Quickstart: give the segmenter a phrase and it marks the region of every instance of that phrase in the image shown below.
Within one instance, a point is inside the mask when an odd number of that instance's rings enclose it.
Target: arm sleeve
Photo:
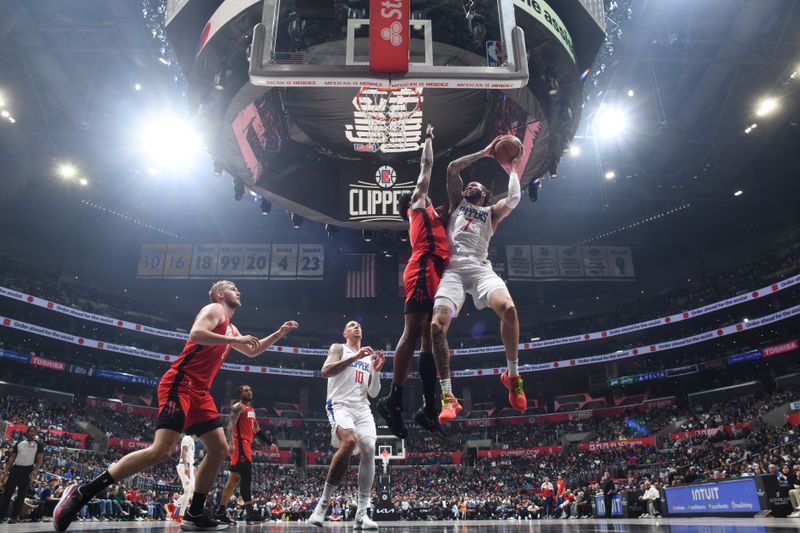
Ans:
[[[370,374],[370,381],[368,391],[369,396],[373,398],[377,397],[380,392],[381,387],[380,380],[380,372],[371,371]]]
[[[520,180],[517,172],[513,171],[509,174],[508,193],[505,203],[506,206],[512,209],[516,207],[520,201],[521,195]]]

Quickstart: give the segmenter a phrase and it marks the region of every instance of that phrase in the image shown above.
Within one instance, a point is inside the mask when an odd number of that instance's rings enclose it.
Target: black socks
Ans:
[[[419,369],[420,379],[422,383],[423,390],[424,408],[428,414],[436,414],[436,403],[435,399],[437,375],[437,371],[433,354],[429,352],[421,352],[419,358]]]
[[[207,494],[195,492],[192,497],[192,500],[188,511],[190,515],[197,516],[203,514]]]

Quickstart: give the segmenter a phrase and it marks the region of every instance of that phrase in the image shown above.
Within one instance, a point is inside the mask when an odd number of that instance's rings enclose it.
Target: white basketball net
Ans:
[[[375,88],[364,88],[356,98],[354,116],[356,133],[351,140],[375,146],[377,151],[385,153],[418,151],[421,145],[422,137],[422,89],[405,88],[388,91]]]

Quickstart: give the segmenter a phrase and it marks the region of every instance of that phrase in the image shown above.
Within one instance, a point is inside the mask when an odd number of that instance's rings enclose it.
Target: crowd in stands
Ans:
[[[562,453],[525,456],[467,457],[460,465],[440,460],[411,461],[391,467],[392,487],[397,516],[411,520],[467,518],[498,518],[579,517],[588,514],[588,504],[603,473],[609,471],[619,490],[641,492],[643,481],[651,482],[658,488],[687,482],[757,475],[772,471],[783,472],[786,484],[796,481],[794,468],[800,458],[800,432],[793,426],[773,427],[760,418],[773,408],[795,399],[796,390],[760,395],[749,394],[707,404],[671,408],[655,413],[635,413],[636,427],[653,434],[668,426],[670,430],[693,430],[750,422],[749,426],[734,433],[700,434],[680,440],[659,439],[657,446],[630,446],[588,451],[567,445]],[[301,438],[310,450],[317,450],[320,464],[306,467],[270,464],[268,455],[256,454],[254,489],[261,513],[270,520],[302,520],[308,517],[323,486],[329,458],[330,429],[325,422],[304,422],[300,427],[272,429],[278,439]],[[630,437],[630,418],[622,416],[581,420],[567,424],[500,425],[479,427],[450,423],[451,442],[430,441],[426,434],[415,431],[406,443],[407,451],[461,451],[466,440],[489,438],[496,449],[541,446],[555,440],[535,440],[578,430],[594,432],[594,440],[623,440]],[[180,489],[174,463],[167,462],[125,481],[99,495],[80,513],[83,520],[169,520],[165,507]],[[100,452],[66,449],[62,442],[46,445],[45,461],[27,507],[33,519],[47,517],[53,506],[47,499],[48,490],[57,497],[66,484],[96,477],[107,465],[130,450],[110,449]],[[0,402],[4,420],[24,424],[36,419],[41,427],[40,440],[51,429],[75,429],[70,420],[87,416],[85,407],[9,396]],[[336,495],[336,504],[329,506],[333,521],[351,519],[356,495],[356,475],[350,474]],[[561,475],[572,494],[565,509],[544,497],[540,489],[545,477],[554,482]],[[148,417],[131,415],[132,423],[144,423]],[[226,477],[223,471],[217,491]],[[12,439],[4,445],[7,453]],[[353,469],[360,459],[354,458]]]

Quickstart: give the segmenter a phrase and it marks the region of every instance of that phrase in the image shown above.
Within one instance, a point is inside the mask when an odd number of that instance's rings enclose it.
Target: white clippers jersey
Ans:
[[[188,451],[186,455],[186,462],[191,465],[194,465],[195,445],[194,440],[191,436],[187,435],[182,438],[181,444],[181,453],[184,447],[188,447]]]
[[[481,262],[486,260],[488,256],[488,246],[493,233],[491,222],[491,208],[473,205],[463,198],[456,210],[451,214],[448,226],[449,247],[452,261],[462,258],[473,258]]]
[[[371,368],[370,355],[353,362],[337,375],[328,378],[327,389],[327,400],[332,403],[356,405],[369,404],[367,393]],[[342,344],[343,348],[343,360],[352,357],[356,352],[349,348],[346,344]]]

